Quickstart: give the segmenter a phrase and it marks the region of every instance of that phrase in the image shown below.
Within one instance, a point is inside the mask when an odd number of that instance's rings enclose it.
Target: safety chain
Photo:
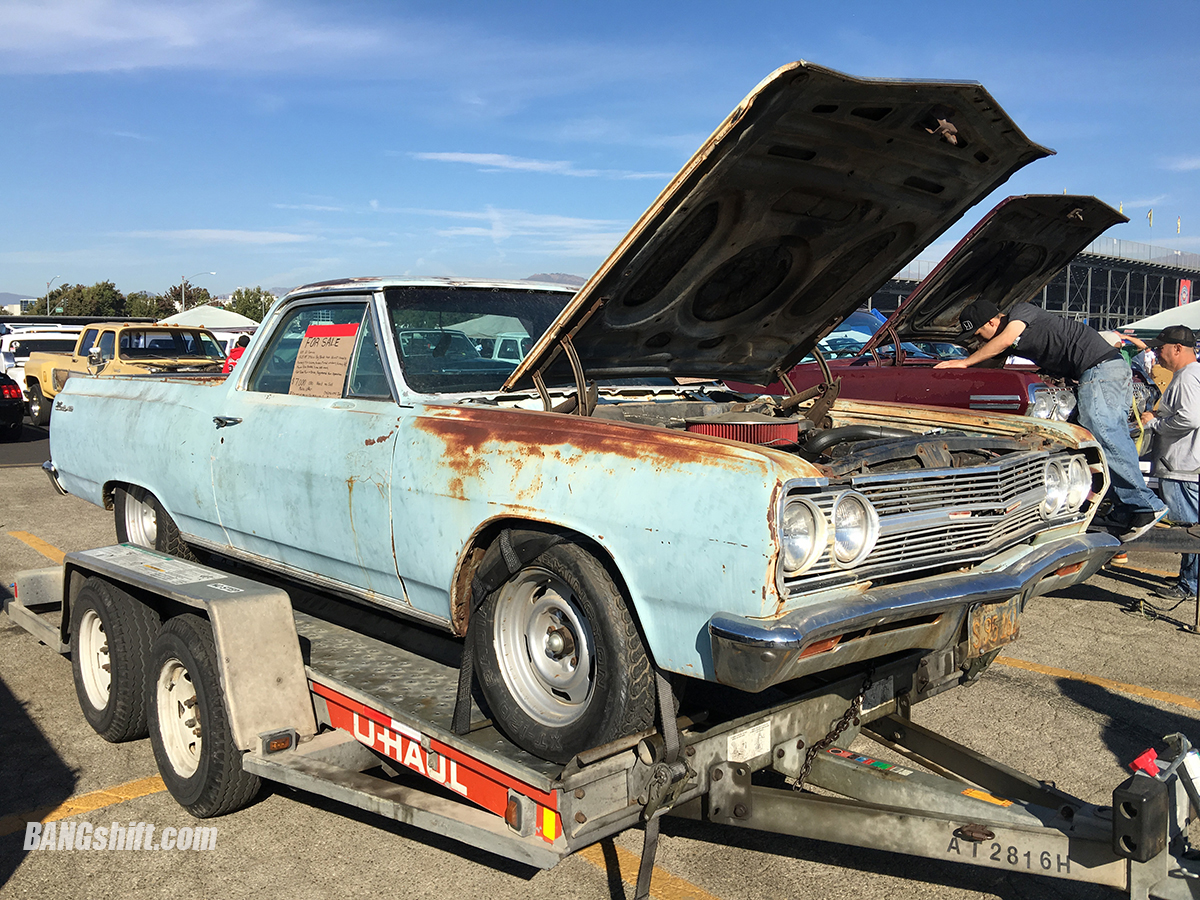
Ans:
[[[862,685],[850,705],[826,736],[809,747],[798,776],[792,786],[794,791],[801,791],[810,771],[817,754],[835,742],[840,735],[852,724],[858,725],[865,694],[872,684],[874,669],[867,670]]]

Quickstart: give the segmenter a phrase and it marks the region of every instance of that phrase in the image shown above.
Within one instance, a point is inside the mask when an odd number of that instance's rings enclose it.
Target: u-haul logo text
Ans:
[[[399,763],[459,793],[465,797],[469,797],[468,790],[458,779],[458,763],[437,753],[426,753],[420,745],[418,734],[415,739],[390,729],[353,711],[353,735],[363,744],[385,754]]]

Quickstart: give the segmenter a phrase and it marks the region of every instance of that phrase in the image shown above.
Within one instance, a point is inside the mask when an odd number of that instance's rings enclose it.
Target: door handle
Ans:
[[[213,419],[215,426],[218,429],[238,424],[242,422],[242,418],[229,416],[214,416]]]

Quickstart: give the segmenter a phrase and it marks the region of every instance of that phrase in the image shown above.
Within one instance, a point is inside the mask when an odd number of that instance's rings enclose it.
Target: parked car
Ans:
[[[976,677],[1015,634],[1027,600],[1088,578],[1114,552],[1115,538],[1086,530],[1108,478],[1101,453],[1087,431],[1065,423],[838,399],[834,404],[734,396],[719,380],[769,383],[787,371],[918,251],[1020,166],[1042,155],[979,85],[857,79],[804,62],[774,72],[725,120],[579,292],[515,282],[357,278],[299,288],[278,303],[229,378],[71,378],[54,406],[49,472],[61,489],[114,510],[118,538],[173,553],[215,553],[463,637],[493,721],[517,746],[555,762],[646,728],[655,721],[656,670],[754,692],[835,670],[868,672],[878,659],[904,660],[906,675],[878,689],[919,699]],[[537,341],[519,363],[484,358],[463,331],[438,326],[493,315],[512,317]],[[955,142],[922,125],[935,113],[955,119]]]
[[[9,441],[19,440],[22,434],[25,406],[19,386],[10,378],[6,375],[0,374],[0,440]]]
[[[172,373],[203,373],[220,372],[226,355],[214,336],[205,329],[192,327],[138,324],[116,322],[88,325],[79,336],[69,353],[32,353],[25,362],[25,376],[31,422],[36,425],[49,424],[51,412],[50,403],[72,375],[100,375]]]
[[[1073,385],[1039,374],[1035,365],[1005,365],[1002,357],[992,364],[964,369],[934,369],[940,359],[967,357],[973,334],[964,339],[958,327],[958,315],[969,300],[981,295],[993,301],[1002,312],[1033,296],[1084,247],[1110,226],[1128,219],[1094,197],[1062,195],[1028,195],[1006,199],[984,217],[928,275],[884,324],[867,312],[854,313],[834,331],[842,340],[832,344],[832,336],[819,344],[832,380],[827,383],[824,367],[815,360],[803,361],[789,372],[790,388],[779,381],[764,390],[775,395],[821,386],[841,397],[1019,414],[1073,422],[1076,403]],[[754,385],[732,384],[736,390],[755,392]],[[1137,428],[1137,417],[1131,409],[1131,428]],[[894,352],[898,341],[902,352]]]
[[[70,353],[76,344],[81,328],[22,328],[18,327],[0,337],[0,372],[9,376],[21,387],[24,398],[27,402],[29,397],[25,393],[25,365],[31,353]]]

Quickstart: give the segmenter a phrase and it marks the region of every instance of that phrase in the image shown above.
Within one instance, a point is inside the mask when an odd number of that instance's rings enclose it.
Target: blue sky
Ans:
[[[1030,137],[1059,155],[1030,165],[920,257],[935,260],[992,204],[1009,193],[1089,193],[1123,209],[1132,221],[1108,232],[1115,237],[1200,253],[1199,5],[1194,0],[1130,2],[739,2],[374,2],[67,0],[0,0],[0,108],[7,131],[0,147],[0,290],[37,297],[50,279],[83,284],[112,279],[121,290],[161,290],[196,272],[193,282],[221,294],[243,285],[286,286],[350,275],[451,275],[519,278],[538,272],[591,273],[674,173],[741,98],[775,67],[800,58],[860,76],[975,80],[983,84]]]

